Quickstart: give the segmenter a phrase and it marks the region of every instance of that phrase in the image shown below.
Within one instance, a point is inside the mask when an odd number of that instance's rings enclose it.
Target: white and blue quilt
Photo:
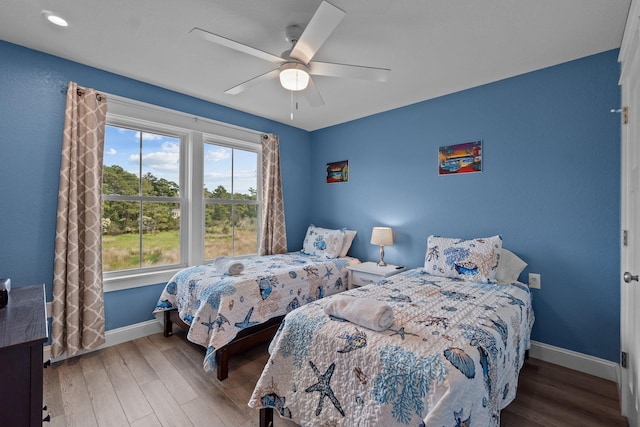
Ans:
[[[288,314],[270,346],[271,355],[249,401],[251,408],[272,407],[282,417],[291,419],[303,426],[329,425],[334,426],[500,426],[500,413],[515,397],[519,371],[523,364],[534,318],[528,286],[517,282],[509,285],[486,284],[430,275],[418,268],[389,277],[383,281],[342,293],[355,298],[367,298],[385,302],[392,307],[395,320],[387,330],[377,332],[325,314],[321,301],[311,303]]]
[[[154,313],[177,309],[182,320],[190,326],[187,338],[191,341],[207,348],[203,364],[206,371],[213,371],[215,367],[215,351],[232,341],[241,330],[266,322],[272,318],[284,315],[296,308],[324,297],[345,290],[347,286],[347,265],[360,262],[353,257],[331,259],[294,252],[288,254],[250,257],[239,260],[245,265],[243,273],[236,276],[228,275],[216,268],[215,263],[187,268],[175,274],[165,287],[157,303]]]

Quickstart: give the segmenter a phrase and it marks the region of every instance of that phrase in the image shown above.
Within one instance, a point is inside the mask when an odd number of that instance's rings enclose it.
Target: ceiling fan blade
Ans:
[[[320,93],[314,83],[312,79],[310,79],[307,88],[303,91],[309,103],[313,108],[318,107],[324,105],[324,101]]]
[[[253,86],[254,86],[268,80],[276,78],[279,76],[280,71],[279,69],[275,69],[266,73],[251,79],[229,89],[225,91],[225,93],[234,95],[242,92]]]
[[[340,64],[313,61],[308,64],[311,75],[315,75],[366,80],[381,82],[386,82],[390,73],[390,69]]]
[[[335,29],[341,21],[345,15],[344,11],[325,1],[323,1],[315,13],[292,50],[290,56],[306,64],[310,61],[322,45]]]
[[[273,63],[280,63],[285,61],[284,59],[277,56],[227,38],[195,27],[190,32],[190,34],[197,36],[211,42],[257,57]]]

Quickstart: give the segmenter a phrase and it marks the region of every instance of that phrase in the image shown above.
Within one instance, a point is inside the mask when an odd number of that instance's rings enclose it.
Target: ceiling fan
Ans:
[[[345,16],[345,12],[330,3],[323,1],[304,30],[297,25],[291,25],[286,28],[285,39],[292,44],[292,48],[284,52],[279,56],[272,54],[196,27],[192,29],[190,33],[212,42],[265,60],[279,65],[279,67],[228,89],[224,93],[231,94],[238,94],[260,83],[279,77],[281,85],[286,89],[292,91],[303,91],[312,107],[322,106],[324,102],[310,75],[358,79],[382,82],[387,81],[390,69],[312,61],[313,57]]]

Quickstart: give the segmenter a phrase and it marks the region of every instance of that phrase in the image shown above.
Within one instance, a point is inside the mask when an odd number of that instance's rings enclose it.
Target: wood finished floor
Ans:
[[[208,375],[202,369],[204,349],[186,341],[182,332],[178,332],[169,339],[157,334],[56,363],[44,371],[44,401],[51,414],[51,427],[70,426],[88,427],[95,426],[134,427],[180,426],[246,427],[258,425],[258,411],[248,408],[247,403],[268,356],[265,344],[231,360],[228,379],[222,382],[218,381],[214,374]],[[626,419],[620,416],[617,386],[612,382],[564,368],[535,359],[529,359],[521,371],[516,400],[501,412],[501,427],[596,426],[627,426]],[[275,427],[290,427],[296,425],[274,415]]]

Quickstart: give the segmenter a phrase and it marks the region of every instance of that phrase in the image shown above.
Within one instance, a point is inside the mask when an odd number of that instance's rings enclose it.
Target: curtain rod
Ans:
[[[76,91],[77,96],[84,96],[86,88],[77,88]],[[106,93],[100,91],[96,91],[96,95],[99,101],[100,99],[100,95],[106,95]],[[63,88],[60,92],[66,96],[68,89],[69,88]]]
[[[149,109],[161,109],[166,111],[166,112],[177,116],[191,118],[196,122],[200,121],[206,123],[212,124],[261,136],[268,133],[263,131],[256,130],[223,122],[208,118],[202,117],[182,111],[175,110],[170,108],[159,106],[145,102],[131,99],[95,89],[99,92],[107,96],[107,100],[122,104],[134,106]],[[60,92],[66,95],[67,91],[67,87],[64,87]],[[82,95],[81,89],[78,89],[78,95]]]

